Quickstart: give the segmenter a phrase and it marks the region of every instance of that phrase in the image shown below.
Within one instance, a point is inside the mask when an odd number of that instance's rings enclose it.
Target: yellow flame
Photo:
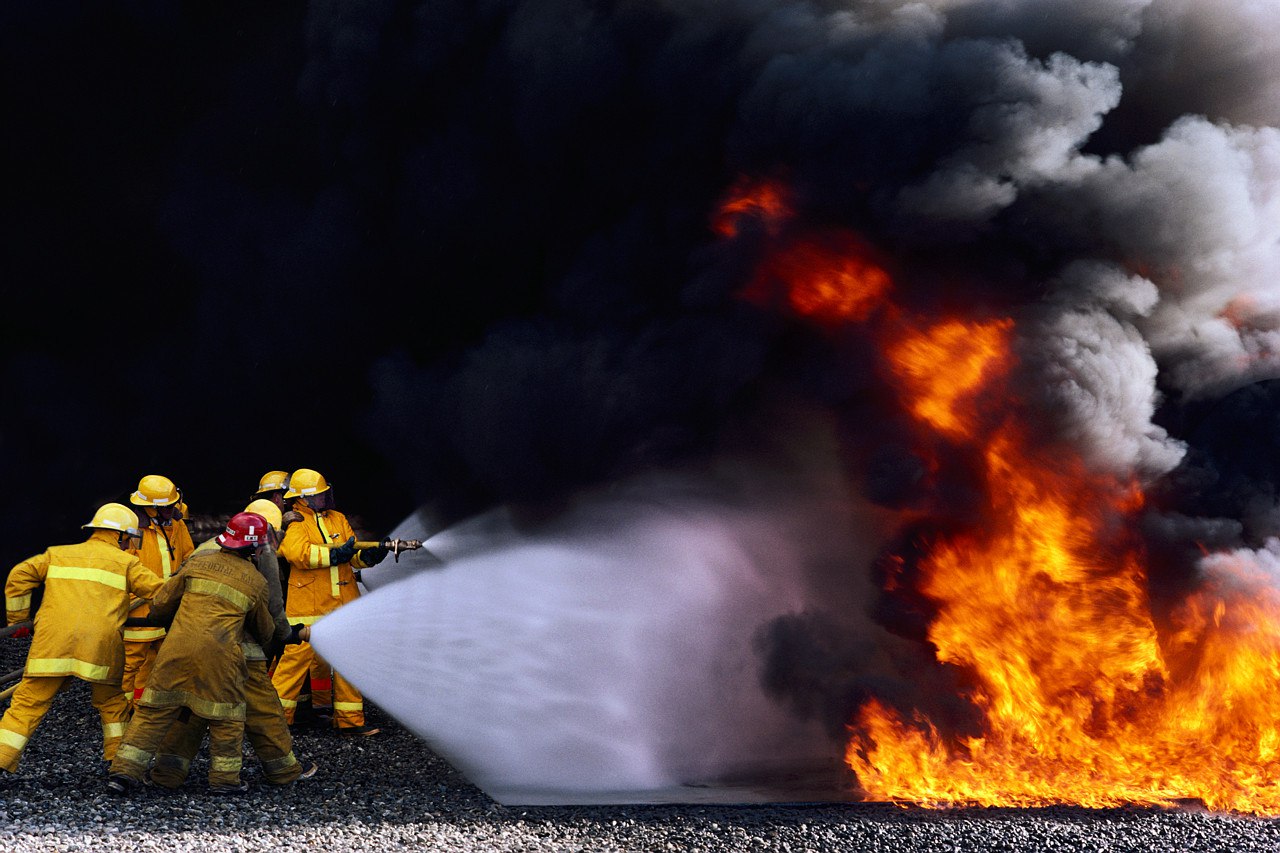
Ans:
[[[956,438],[967,438],[982,454],[988,499],[984,529],[943,539],[920,563],[923,591],[939,608],[928,634],[940,661],[964,668],[974,683],[971,699],[984,718],[980,737],[946,738],[927,718],[905,716],[876,700],[865,703],[852,723],[846,760],[871,798],[937,805],[1035,805],[1071,803],[1095,807],[1197,800],[1216,810],[1280,815],[1280,600],[1246,560],[1223,560],[1215,577],[1231,579],[1204,587],[1173,614],[1173,626],[1162,639],[1151,613],[1143,555],[1125,533],[1128,515],[1143,504],[1137,486],[1090,474],[1077,459],[1038,459],[1018,429],[1005,425],[984,436],[975,433],[967,402],[994,374],[1010,325],[948,323],[899,344],[892,352],[920,423]]]
[[[933,428],[947,434],[964,435],[971,431],[973,410],[962,407],[963,400],[980,388],[993,369],[1007,363],[1007,339],[1013,328],[1012,320],[1004,319],[985,323],[966,323],[956,320],[941,323],[920,334],[906,336],[890,349],[889,356],[907,390],[912,410],[916,417]]]

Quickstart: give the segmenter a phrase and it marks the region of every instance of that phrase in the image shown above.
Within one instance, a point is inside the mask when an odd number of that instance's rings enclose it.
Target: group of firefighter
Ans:
[[[315,469],[267,472],[244,510],[231,516],[223,532],[196,546],[190,535],[182,493],[167,476],[144,475],[126,504],[104,503],[83,527],[91,533],[82,543],[55,546],[12,567],[4,590],[9,636],[32,637],[25,666],[0,723],[0,774],[15,773],[27,743],[59,691],[75,677],[89,683],[92,703],[101,716],[107,790],[123,795],[143,784],[175,789],[183,783],[207,733],[210,792],[233,793],[249,789],[242,775],[243,742],[248,740],[268,784],[283,785],[314,776],[317,766],[294,755],[291,731],[304,689],[309,685],[313,719],[325,719],[337,734],[363,736],[379,733],[365,722],[362,694],[312,650],[309,627],[321,617],[358,597],[359,571],[385,559],[387,548],[358,543],[348,518],[336,509],[331,485]],[[37,590],[41,601],[33,619],[30,611]]]

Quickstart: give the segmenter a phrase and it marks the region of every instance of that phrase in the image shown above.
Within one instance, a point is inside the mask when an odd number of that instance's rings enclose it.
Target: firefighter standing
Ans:
[[[369,567],[384,559],[388,551],[381,547],[356,550],[353,530],[346,516],[335,508],[332,489],[320,473],[311,469],[297,469],[290,477],[286,498],[293,500],[293,509],[301,513],[303,519],[289,526],[278,553],[290,566],[286,602],[287,621],[309,626],[322,617],[359,596],[354,570]],[[274,671],[272,682],[280,698],[287,720],[292,724],[303,684],[314,661],[326,666],[307,641],[286,648]],[[380,731],[365,724],[362,695],[349,681],[332,671],[333,710],[332,725],[341,734],[372,735]],[[312,694],[314,700],[317,690],[313,675]]]
[[[251,560],[267,539],[267,522],[260,514],[241,512],[231,518],[224,533],[218,537],[219,551],[196,555],[156,593],[151,609],[151,619],[170,622],[170,627],[151,674],[111,766],[107,789],[121,794],[142,783],[154,753],[173,724],[185,714],[200,717],[208,727],[210,759],[209,784],[211,792],[228,793],[248,790],[241,778],[247,669],[241,646],[247,628],[260,642],[271,643],[276,637],[276,626],[268,610],[268,585]]]
[[[248,671],[245,687],[245,737],[250,743],[262,767],[264,776],[269,783],[281,785],[313,776],[318,767],[309,761],[305,767],[294,756],[292,738],[281,704],[268,675],[268,661],[279,653],[279,646],[264,648],[247,635],[241,645]],[[171,726],[156,754],[149,778],[156,784],[168,788],[177,788],[187,778],[192,761],[198,752],[208,726],[202,717],[192,715],[185,721],[179,720]],[[268,584],[268,609],[274,621],[276,642],[292,633],[285,618],[276,550],[279,543],[280,509],[271,501],[260,498],[249,503],[244,510],[263,516],[268,524],[267,541],[258,552],[254,562]],[[219,550],[218,537],[214,537],[196,547],[196,555]]]
[[[191,536],[178,508],[183,499],[171,479],[158,475],[148,475],[141,478],[137,489],[130,497],[130,503],[139,507],[142,535],[138,558],[163,582],[168,581],[182,563],[195,550]],[[143,692],[166,630],[159,627],[127,627],[124,631],[125,664],[121,687],[131,709]],[[132,615],[145,618],[149,610],[145,605]]]
[[[161,586],[161,581],[131,553],[141,536],[138,515],[122,504],[109,503],[100,507],[85,527],[93,533],[81,544],[56,546],[13,567],[5,587],[7,619],[13,623],[27,620],[33,589],[44,584],[43,601],[34,620],[35,629],[23,677],[0,724],[0,769],[14,773],[26,744],[61,688],[74,676],[92,684],[91,701],[102,720],[104,761],[114,758],[128,718],[128,704],[120,689],[125,658],[120,634],[133,597],[150,599]]]

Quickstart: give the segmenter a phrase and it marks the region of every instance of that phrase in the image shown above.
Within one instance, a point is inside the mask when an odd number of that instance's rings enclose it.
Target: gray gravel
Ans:
[[[383,736],[353,741],[324,732],[301,732],[295,745],[299,754],[314,757],[322,767],[316,779],[280,790],[256,782],[248,795],[220,799],[206,793],[206,763],[199,759],[188,782],[176,792],[145,790],[126,800],[106,794],[98,763],[100,727],[86,687],[78,681],[58,698],[28,747],[19,775],[0,779],[0,851],[251,851],[382,850],[567,851],[1028,851],[1272,851],[1280,849],[1280,821],[1193,812],[1143,809],[973,809],[937,811],[872,804],[834,805],[504,807],[485,796],[422,742],[374,707],[369,722],[384,726]],[[0,640],[0,673],[20,666],[29,641]]]

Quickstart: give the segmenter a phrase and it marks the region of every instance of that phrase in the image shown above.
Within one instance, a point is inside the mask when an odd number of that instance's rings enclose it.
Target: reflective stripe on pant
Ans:
[[[24,676],[14,693],[9,707],[0,721],[0,767],[11,772],[16,772],[22,752],[58,693],[73,676]],[[91,683],[91,704],[99,711],[103,734],[103,759],[113,759],[124,732],[128,714],[127,704],[122,694],[114,685]]]
[[[271,680],[283,707],[286,721],[292,724],[301,688],[313,661],[317,657],[310,643],[288,644],[276,667]],[[365,721],[362,696],[357,689],[338,673],[334,671],[332,675],[333,692],[334,726],[341,728],[363,726]]]
[[[292,751],[292,740],[280,701],[267,675],[266,661],[248,661],[248,677],[245,684],[246,719],[244,732],[257,757],[267,781],[273,784],[286,784],[295,780],[303,770]],[[182,784],[199,749],[207,724],[203,718],[193,715],[188,720],[174,722],[156,755],[151,774],[153,781],[166,788],[175,788]]]
[[[310,667],[311,703],[313,708],[322,709],[330,709],[333,703],[333,689],[332,684],[333,670],[329,664],[317,655],[313,655]]]
[[[141,695],[154,664],[162,640],[144,642],[125,641],[125,664],[121,688],[127,701],[131,703],[136,702]]]
[[[166,736],[178,721],[184,709],[178,706],[160,707],[140,705],[136,709],[110,769],[111,774],[122,774],[141,781]],[[237,720],[206,720],[193,714],[183,725],[196,723],[202,733],[206,726],[209,734],[210,766],[208,780],[210,785],[239,785],[245,722]]]

